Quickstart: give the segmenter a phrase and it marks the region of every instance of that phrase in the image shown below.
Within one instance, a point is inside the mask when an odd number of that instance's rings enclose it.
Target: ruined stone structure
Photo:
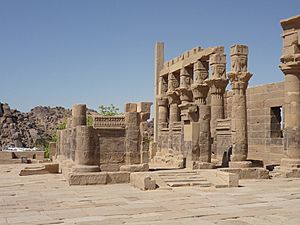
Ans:
[[[283,54],[280,67],[285,76],[285,81],[277,83],[248,88],[248,83],[252,75],[248,70],[248,47],[244,45],[235,45],[230,48],[231,64],[230,72],[226,76],[226,58],[223,47],[218,47],[203,49],[198,47],[188,51],[177,57],[166,62],[164,60],[164,47],[162,42],[156,45],[155,75],[156,85],[155,92],[156,96],[155,107],[155,142],[152,146],[156,154],[152,159],[153,164],[171,167],[211,168],[211,156],[217,165],[230,168],[230,172],[243,171],[243,173],[252,173],[249,178],[268,176],[264,169],[258,169],[264,164],[281,164],[281,173],[285,176],[299,176],[300,160],[300,75],[300,15],[281,21],[283,31]],[[230,80],[232,90],[226,91],[226,87]],[[259,174],[253,174],[253,166]],[[245,174],[241,176],[247,178]]]
[[[286,157],[281,160],[281,169],[285,176],[293,176],[300,177],[300,16],[297,16],[281,21],[281,25],[283,29],[283,50],[281,60],[280,68],[285,76],[285,89],[284,87],[285,100],[284,104],[285,108],[284,117],[285,124],[284,131],[284,147],[286,151]]]
[[[154,142],[150,143],[147,120],[150,116],[150,109],[151,103],[128,103],[125,108],[125,115],[112,117],[96,116],[92,127],[86,126],[86,105],[74,105],[72,112],[72,118],[68,120],[67,129],[58,132],[59,138],[56,151],[57,159],[68,165],[74,173],[108,171],[136,172],[149,170],[148,163],[155,168],[167,167],[172,168],[207,169],[222,167],[218,172],[223,173],[228,177],[228,172],[236,173],[239,178],[269,178],[269,171],[262,167],[267,164],[282,165],[278,173],[286,177],[300,177],[300,16],[281,21],[283,32],[283,51],[280,67],[285,76],[284,82],[277,83],[248,88],[249,81],[253,75],[248,71],[248,46],[239,44],[231,46],[230,51],[231,64],[229,72],[226,74],[226,57],[223,46],[206,48],[196,47],[168,61],[164,61],[164,44],[160,42],[156,44],[155,72],[154,131]],[[147,184],[155,185],[147,174],[139,176],[132,175],[132,179],[143,188]],[[225,90],[230,82],[231,90]],[[129,174],[125,174],[125,180],[129,180]],[[55,152],[52,145],[51,155]],[[79,183],[75,178],[74,183]]]
[[[125,109],[125,115],[117,116],[95,116],[93,119],[93,126],[91,127],[86,125],[86,107],[84,104],[74,105],[72,111],[72,117],[68,121],[67,129],[58,131],[58,137],[56,153],[56,158],[63,167],[67,165],[72,173],[83,173],[106,171],[119,171],[123,165],[127,165],[126,169],[130,170],[130,165],[136,165],[148,163],[149,145],[149,138],[147,132],[147,121],[150,117],[150,108],[153,103],[144,102],[140,103],[127,103]],[[141,166],[144,171],[149,167]]]
[[[226,59],[223,47],[216,47],[204,49],[200,47],[195,48],[169,61],[164,62],[163,53],[163,43],[158,43],[156,47],[156,99],[155,136],[156,144],[153,145],[157,152],[152,161],[156,165],[165,165],[170,167],[211,168],[211,149],[216,145],[211,145],[215,139],[215,134],[216,120],[224,118],[224,95],[228,80],[226,77]],[[211,72],[209,73],[209,67]]]

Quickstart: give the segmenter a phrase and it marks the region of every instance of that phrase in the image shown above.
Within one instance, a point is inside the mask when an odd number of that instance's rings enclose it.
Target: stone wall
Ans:
[[[97,134],[99,139],[100,157],[100,167],[101,171],[112,171],[119,170],[120,166],[125,164],[125,137],[126,133],[124,128],[116,129],[111,129],[108,128],[104,129],[96,129]]]
[[[67,129],[58,131],[57,154],[58,158],[75,164],[75,166],[80,165],[81,171],[83,166],[96,166],[100,167],[100,171],[119,171],[122,165],[128,165],[148,163],[149,153],[149,146],[148,123],[147,121],[150,117],[150,108],[153,103],[147,102],[140,103],[127,103],[125,109],[125,115],[111,116],[95,116],[93,119],[93,126],[90,127],[85,124],[86,119],[85,114],[86,109],[85,105],[77,105],[73,106],[72,117],[69,121]]]
[[[280,163],[280,159],[283,158],[284,154],[282,130],[284,121],[283,120],[283,111],[282,113],[284,102],[284,85],[283,81],[278,83],[273,83],[255,87],[251,87],[247,89],[247,122],[249,151],[248,154],[250,159],[262,159],[266,164],[273,163]],[[219,143],[217,159],[222,158],[222,152],[224,152],[226,143],[231,143],[230,136],[223,131],[224,136],[221,137],[222,126],[220,126],[220,132],[219,132],[223,145]],[[227,118],[231,118],[231,105],[232,91],[227,91],[225,98],[225,114]],[[217,122],[221,125],[224,121]],[[226,138],[230,139],[226,142]]]

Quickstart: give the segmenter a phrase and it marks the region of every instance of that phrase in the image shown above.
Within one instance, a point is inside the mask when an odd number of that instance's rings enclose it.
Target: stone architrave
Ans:
[[[280,68],[285,76],[285,92],[284,115],[284,145],[287,157],[281,160],[281,172],[286,177],[300,177],[300,15],[280,21],[283,29],[283,47]]]
[[[232,98],[232,110],[231,114],[232,130],[232,153],[231,160],[230,164],[235,164],[232,162],[242,162],[251,164],[251,162],[246,162],[248,153],[247,123],[247,117],[246,94],[246,90],[248,86],[248,83],[252,75],[247,71],[248,47],[244,45],[235,45],[231,47],[231,70],[228,76],[231,82],[233,95]]]

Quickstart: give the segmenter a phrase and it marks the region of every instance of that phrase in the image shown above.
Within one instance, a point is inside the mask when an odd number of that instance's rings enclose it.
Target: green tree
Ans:
[[[62,130],[66,129],[67,119],[68,118],[64,118],[63,122],[61,122],[61,123],[57,125],[57,130]]]
[[[110,106],[106,106],[102,105],[99,106],[99,114],[103,116],[114,116],[119,115],[121,114],[119,110],[119,108],[112,104]]]

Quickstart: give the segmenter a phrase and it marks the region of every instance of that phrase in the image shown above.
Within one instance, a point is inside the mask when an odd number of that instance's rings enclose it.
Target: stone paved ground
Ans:
[[[99,186],[68,186],[61,175],[39,175],[23,177],[18,176],[21,165],[0,165],[0,224],[84,224],[88,225],[93,224],[134,224],[147,224],[151,225],[162,224],[177,225],[181,224],[220,225],[262,225],[300,225],[300,179],[284,179],[244,181],[240,182],[243,187],[226,189],[198,188],[177,188],[172,191],[148,191],[144,192],[134,188],[127,184]]]

